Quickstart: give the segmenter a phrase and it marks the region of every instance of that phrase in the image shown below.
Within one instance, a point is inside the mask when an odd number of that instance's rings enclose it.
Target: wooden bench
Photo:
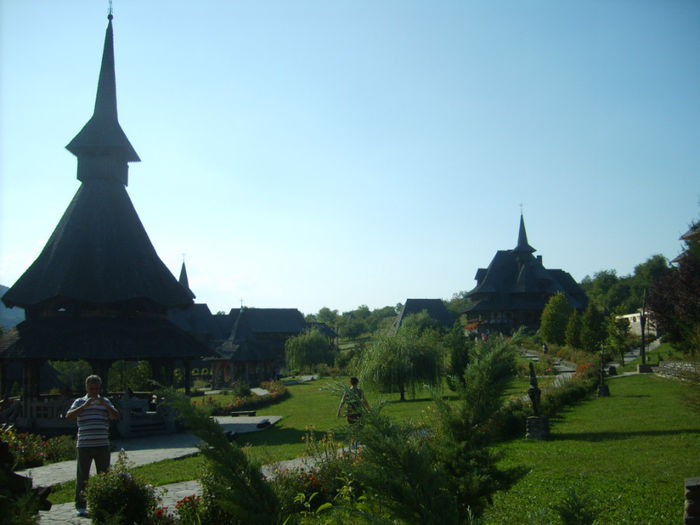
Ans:
[[[244,416],[251,416],[251,417],[256,415],[256,411],[250,411],[234,411],[229,414],[233,417]]]

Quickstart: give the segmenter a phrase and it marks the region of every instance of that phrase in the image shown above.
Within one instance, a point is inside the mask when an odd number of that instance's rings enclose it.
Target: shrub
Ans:
[[[202,523],[203,515],[203,509],[201,499],[198,495],[191,495],[185,497],[178,501],[175,505],[178,520],[181,525],[199,525]]]
[[[578,490],[574,487],[570,487],[565,496],[560,503],[552,508],[559,514],[564,525],[590,525],[595,522],[600,513],[595,503],[590,496],[579,486]]]
[[[204,410],[207,415],[228,415],[233,411],[249,410],[258,409],[281,401],[289,397],[289,393],[284,384],[280,381],[268,381],[260,383],[260,387],[268,391],[270,393],[261,396],[255,395],[234,398],[230,403],[220,405],[216,403],[209,397],[200,402],[192,401],[196,406]]]
[[[49,439],[45,441],[44,449],[45,455],[45,462],[49,463],[76,459],[76,444],[74,436],[65,435],[61,435]]]
[[[542,415],[551,417],[564,407],[570,405],[574,404],[586,398],[589,394],[595,390],[598,382],[595,376],[575,376],[571,380],[555,387],[544,389],[541,404],[541,411]]]
[[[246,397],[251,394],[250,385],[245,380],[240,380],[233,384],[232,393],[237,397]]]
[[[275,477],[272,481],[273,488],[280,502],[283,514],[289,516],[298,513],[318,510],[321,506],[334,501],[344,484],[343,479],[348,473],[359,458],[358,454],[347,452],[338,454],[342,444],[336,440],[333,431],[329,431],[319,439],[312,429],[307,428],[304,437],[307,455],[318,459],[313,466],[299,469],[286,469],[275,472]]]
[[[86,490],[86,499],[93,523],[100,524],[121,525],[142,524],[147,523],[154,513],[161,499],[155,488],[145,483],[142,479],[131,473],[126,454],[122,449],[117,461],[108,472],[99,474],[89,479]]]
[[[168,390],[161,392],[168,404],[174,408],[190,430],[194,434],[205,442],[200,448],[205,461],[205,469],[201,481],[204,506],[204,516],[201,523],[264,524],[279,523],[279,503],[271,487],[264,479],[258,466],[250,462],[238,445],[230,442],[219,424],[214,420],[195,408],[188,398]]]
[[[43,465],[46,455],[43,449],[45,442],[41,436],[29,433],[18,433],[13,425],[9,425],[3,424],[0,428],[0,438],[9,445],[9,449],[15,461],[13,469],[18,470]]]

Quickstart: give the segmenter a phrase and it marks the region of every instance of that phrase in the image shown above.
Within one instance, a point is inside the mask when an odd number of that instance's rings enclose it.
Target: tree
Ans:
[[[608,302],[607,294],[619,280],[615,270],[603,270],[596,273],[592,279],[588,276],[583,279],[581,283],[582,288],[588,296],[590,302],[594,303],[601,309],[609,307]]]
[[[577,349],[581,348],[581,329],[582,325],[580,316],[578,310],[574,309],[567,322],[565,333],[566,344],[570,347]]]
[[[648,299],[648,304],[651,316],[659,329],[663,330],[667,339],[685,352],[691,355],[700,355],[700,253],[700,241],[690,241],[686,251],[680,258],[677,268],[667,269],[651,288]]]
[[[143,391],[152,389],[149,380],[153,377],[151,367],[148,361],[137,361],[139,362],[119,360],[113,363],[110,368],[108,374],[108,389],[112,391],[123,391],[129,388],[136,391]]]
[[[58,373],[58,377],[59,381],[73,392],[84,392],[85,378],[92,373],[92,367],[87,361],[81,360],[76,361],[51,361],[50,364]]]
[[[315,319],[319,322],[324,323],[332,327],[336,325],[338,318],[338,310],[332,310],[327,307],[322,307],[318,312]]]
[[[442,324],[437,320],[431,317],[425,309],[420,312],[405,317],[401,325],[401,329],[412,331],[415,331],[419,336],[428,330],[440,331],[442,328]]]
[[[471,300],[467,296],[468,291],[460,291],[460,292],[453,294],[452,298],[448,301],[443,301],[448,311],[454,319],[459,319],[460,317],[471,304]]]
[[[415,397],[415,387],[424,384],[435,385],[439,382],[442,350],[440,339],[437,333],[429,330],[420,335],[415,328],[402,328],[393,336],[380,336],[368,347],[363,356],[364,361],[361,373],[363,381],[376,387],[392,390],[396,389],[400,394],[400,400],[405,401],[405,393],[408,389]]]
[[[448,353],[449,359],[449,371],[450,377],[448,378],[450,387],[454,389],[457,380],[464,385],[464,372],[469,362],[469,358],[473,348],[474,342],[465,336],[464,329],[459,319],[448,332],[443,335],[443,345]]]
[[[567,322],[572,310],[572,308],[563,292],[557,292],[548,301],[541,315],[540,333],[543,340],[551,344],[563,345],[566,341],[565,336]]]
[[[343,315],[338,324],[338,332],[341,337],[351,339],[357,338],[367,331],[366,323],[359,319],[357,319]]]
[[[581,286],[591,301],[600,308],[611,311],[620,306],[626,314],[639,310],[642,305],[643,290],[649,289],[652,285],[668,268],[668,263],[664,256],[658,254],[652,256],[643,263],[635,266],[633,275],[618,277],[615,270],[604,270],[596,273],[593,278],[587,276],[581,281]]]
[[[599,351],[607,336],[605,328],[605,318],[601,312],[594,304],[590,303],[582,315],[581,326],[581,348],[586,351],[592,353]]]
[[[630,328],[630,324],[628,319],[623,317],[618,317],[625,311],[619,308],[609,315],[607,321],[607,344],[612,354],[616,353],[620,355],[620,362],[624,367],[624,355],[629,346]]]
[[[312,329],[287,339],[285,345],[285,355],[288,368],[297,370],[307,368],[321,363],[332,364],[334,359],[334,354],[331,342],[317,329]]]

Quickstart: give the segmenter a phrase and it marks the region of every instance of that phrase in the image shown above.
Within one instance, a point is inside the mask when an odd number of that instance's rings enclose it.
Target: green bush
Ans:
[[[34,467],[43,465],[46,455],[43,449],[43,445],[45,442],[41,436],[29,433],[18,433],[13,425],[9,425],[3,424],[0,428],[0,438],[9,445],[9,449],[15,461],[14,466],[14,470],[22,470],[26,468]]]
[[[318,459],[313,466],[300,469],[285,469],[276,471],[271,483],[281,505],[283,515],[290,516],[307,511],[316,511],[320,506],[333,502],[344,485],[343,481],[359,458],[357,454],[347,452],[339,454],[338,450],[342,447],[342,443],[336,441],[333,431],[329,431],[319,439],[312,429],[307,429],[304,438],[306,445],[307,455]]]
[[[76,444],[75,437],[67,435],[60,435],[46,440],[43,447],[45,454],[45,463],[51,463],[61,461],[72,460],[76,459]]]
[[[204,509],[200,497],[196,495],[189,495],[176,502],[175,506],[177,515],[178,523],[181,525],[201,525],[203,522]]]
[[[240,380],[233,384],[232,389],[232,393],[237,397],[246,397],[251,394],[250,385],[249,383],[243,380]]]
[[[594,391],[598,383],[595,377],[590,376],[586,377],[574,377],[569,381],[555,387],[545,389],[542,395],[541,408],[541,414],[544,416],[553,416],[564,407],[574,404],[583,400]]]
[[[192,401],[196,406],[204,410],[207,415],[229,415],[232,411],[255,410],[279,402],[289,397],[289,393],[285,385],[280,381],[269,381],[260,383],[260,387],[268,391],[269,393],[261,396],[255,395],[251,395],[244,397],[235,397],[230,403],[220,404],[213,401],[208,395],[202,402]]]
[[[86,501],[94,524],[127,525],[135,524],[139,525],[148,523],[159,504],[161,498],[154,487],[145,483],[142,479],[131,472],[126,453],[122,450],[117,461],[108,472],[99,474],[89,479],[86,490]]]
[[[171,391],[166,390],[161,392],[168,404],[174,408],[189,430],[207,444],[200,447],[204,461],[204,472],[200,480],[202,487],[203,514],[202,523],[222,523],[256,525],[279,523],[279,503],[270,485],[264,479],[257,464],[251,463],[237,444],[230,442],[219,424],[214,420],[195,408],[188,398]]]

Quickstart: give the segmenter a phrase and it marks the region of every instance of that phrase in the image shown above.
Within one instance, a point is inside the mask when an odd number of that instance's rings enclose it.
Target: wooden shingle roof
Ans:
[[[241,311],[245,311],[248,322],[253,332],[257,334],[271,333],[294,334],[303,332],[307,327],[306,322],[302,314],[298,309],[288,308],[244,308],[243,310],[237,309],[232,309],[229,314],[233,320],[237,319]]]
[[[416,299],[408,298],[405,302],[400,312],[394,322],[389,332],[391,334],[395,334],[401,326],[404,321],[408,316],[417,314],[425,311],[433,319],[439,322],[443,327],[448,328],[452,327],[454,320],[441,299]]]
[[[160,358],[179,359],[193,359],[213,354],[210,350],[191,335],[179,329],[165,318],[82,318],[70,316],[57,316],[52,318],[45,318],[26,320],[0,337],[0,359],[5,360],[21,359],[56,360],[75,359],[98,360],[134,360]]]
[[[480,268],[476,274],[477,285],[465,295],[472,300],[472,304],[467,308],[466,313],[475,313],[493,311],[542,310],[551,296],[560,291],[565,293],[571,305],[579,309],[585,309],[588,298],[569,273],[559,269],[547,269],[543,266],[541,258],[531,255],[535,250],[528,244],[523,218],[521,214],[517,247],[512,250],[499,250],[487,268]]]
[[[249,322],[249,310],[243,308],[239,312],[231,334],[217,349],[217,353],[221,358],[243,362],[266,361],[274,360],[276,356],[264,342],[258,341],[254,334],[251,326]]]
[[[51,300],[59,304],[85,303],[94,305],[140,301],[152,302],[159,309],[181,307],[192,304],[192,296],[178,282],[159,258],[126,192],[128,162],[139,160],[117,121],[111,14],[106,36],[94,115],[67,148],[78,157],[78,178],[82,183],[39,256],[2,298],[5,305],[29,308]]]

